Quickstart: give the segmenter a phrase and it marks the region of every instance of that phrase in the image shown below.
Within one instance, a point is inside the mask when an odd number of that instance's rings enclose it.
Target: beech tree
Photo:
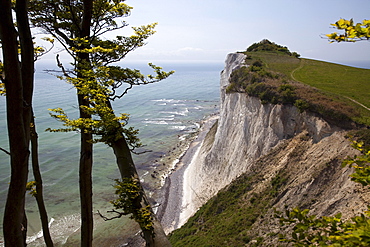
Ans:
[[[28,162],[30,153],[29,149],[30,137],[30,125],[32,117],[31,109],[32,103],[33,82],[34,60],[34,51],[31,33],[28,22],[27,11],[27,0],[17,0],[15,4],[17,27],[16,29],[13,23],[12,1],[8,0],[0,0],[0,38],[2,47],[3,61],[1,80],[6,90],[6,103],[9,143],[9,147],[11,174],[7,198],[6,201],[3,223],[5,246],[26,246],[27,220],[25,213],[25,199],[26,185],[28,177]],[[21,54],[19,58],[18,48],[20,48]]]
[[[92,183],[91,179],[92,161],[92,143],[100,141],[105,143],[113,149],[121,176],[122,182],[118,182],[117,186],[121,189],[119,193],[124,199],[121,204],[117,202],[113,206],[124,211],[116,211],[119,216],[129,214],[139,223],[148,246],[170,246],[168,241],[159,222],[157,221],[142,187],[130,152],[135,148],[141,146],[135,129],[125,127],[129,115],[123,114],[116,116],[112,107],[111,101],[122,97],[135,85],[141,85],[155,82],[167,78],[172,72],[167,73],[162,71],[160,67],[150,64],[156,74],[146,77],[139,71],[112,65],[124,58],[128,53],[144,45],[144,41],[154,33],[154,24],[133,28],[134,34],[128,37],[118,36],[113,39],[104,39],[103,35],[120,29],[128,25],[123,21],[119,23],[117,22],[131,13],[131,7],[125,4],[123,0],[75,0],[43,1],[33,0],[31,8],[31,19],[34,26],[41,28],[60,42],[72,59],[72,70],[67,70],[57,57],[57,62],[63,74],[58,77],[72,84],[77,89],[80,117],[76,119],[70,119],[62,108],[53,109],[52,116],[61,121],[66,128],[50,130],[51,131],[79,131],[81,136],[80,175],[81,213],[82,222],[81,235],[81,246],[91,246],[92,238]],[[125,196],[135,186],[135,193]],[[121,85],[127,85],[123,90]]]
[[[1,0],[0,5],[0,44],[2,44],[3,54],[3,58],[0,62],[0,95],[5,95],[7,104],[7,117],[10,152],[0,149],[10,155],[11,171],[10,184],[5,208],[3,225],[4,233],[5,246],[26,246],[27,224],[27,220],[24,209],[25,205],[25,192],[28,186],[32,184],[36,186],[37,190],[33,190],[38,205],[43,231],[45,242],[48,247],[53,245],[48,226],[48,218],[43,199],[42,186],[42,180],[38,160],[38,151],[37,134],[33,114],[32,104],[34,77],[34,63],[38,57],[47,52],[43,47],[34,46],[30,29],[27,10],[28,2],[23,0],[11,1]],[[30,152],[29,147],[31,142],[32,165],[35,181],[27,184],[28,166]],[[16,19],[17,25],[12,24]],[[15,13],[15,19],[12,14]]]

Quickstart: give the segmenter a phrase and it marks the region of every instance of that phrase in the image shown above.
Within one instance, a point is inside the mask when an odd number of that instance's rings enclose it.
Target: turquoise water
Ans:
[[[145,146],[144,150],[152,150],[152,152],[134,156],[140,175],[150,168],[152,161],[166,153],[178,142],[179,138],[195,131],[199,127],[198,122],[206,116],[218,111],[219,93],[219,74],[223,67],[223,63],[204,63],[180,64],[160,64],[166,71],[175,69],[176,73],[166,80],[156,83],[136,87],[120,100],[115,101],[113,105],[116,113],[130,113],[130,125],[141,130],[139,136]],[[79,203],[78,184],[79,133],[54,133],[44,132],[46,128],[57,128],[62,125],[50,117],[47,109],[61,107],[72,117],[77,116],[77,107],[75,91],[70,85],[45,72],[44,69],[51,69],[48,64],[37,64],[34,99],[34,109],[36,117],[36,124],[39,135],[39,155],[45,188],[45,197],[49,216],[57,222],[63,219],[69,220],[74,219],[78,222]],[[111,198],[113,179],[118,178],[117,170],[113,153],[108,147],[102,144],[95,144],[94,149],[94,166],[93,175],[95,208],[104,207]],[[2,220],[10,172],[8,155],[0,151],[0,206],[0,217]],[[5,114],[5,98],[0,96],[0,147],[8,149]],[[37,232],[39,228],[38,217],[34,199],[28,196],[27,210],[30,223],[29,228],[30,233]],[[143,64],[134,64],[133,68],[143,68]],[[149,73],[149,70],[143,69],[144,73]],[[32,178],[32,171],[30,171],[30,181]],[[61,234],[65,229],[60,229]]]

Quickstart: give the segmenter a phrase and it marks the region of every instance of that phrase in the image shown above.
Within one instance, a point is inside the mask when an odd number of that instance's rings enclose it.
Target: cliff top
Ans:
[[[274,43],[267,40],[263,40],[250,46],[244,53],[247,57],[244,62],[249,67],[242,67],[234,71],[231,76],[230,83],[227,89],[227,93],[236,92],[245,92],[252,96],[259,97],[263,103],[284,104],[292,104],[298,107],[302,111],[306,110],[317,113],[324,118],[333,123],[346,128],[351,128],[351,122],[370,126],[370,70],[357,68],[331,63],[309,59],[299,58],[299,54],[295,52],[290,52],[288,48]]]

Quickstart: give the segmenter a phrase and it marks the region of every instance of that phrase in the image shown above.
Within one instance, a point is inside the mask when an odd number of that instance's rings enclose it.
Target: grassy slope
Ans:
[[[318,89],[325,93],[334,100],[340,101],[356,109],[362,116],[354,118],[356,121],[370,125],[370,111],[348,99],[349,98],[358,102],[368,108],[370,108],[370,69],[364,69],[358,68],[326,62],[303,58],[299,59],[294,57],[272,52],[248,52],[250,53],[245,53],[253,58],[246,62],[251,64],[256,59],[260,59],[266,64],[268,69],[284,74],[289,79],[303,83]]]
[[[253,176],[242,176],[236,180],[229,186],[221,191],[211,199],[181,228],[172,233],[170,237],[171,244],[175,247],[200,247],[223,246],[244,246],[251,240],[248,235],[248,231],[259,216],[267,210],[270,201],[277,191],[278,183],[272,185],[270,189],[260,194],[255,194],[248,198],[245,197],[249,191],[253,188],[253,184],[258,183],[260,177],[251,175]]]
[[[349,97],[363,104],[368,107],[370,107],[370,70],[357,68],[309,59],[301,59],[302,66],[297,69],[293,74],[293,75],[297,80],[322,90],[330,92]]]
[[[274,71],[280,72],[286,75],[292,79],[309,85],[324,91],[349,97],[361,103],[370,108],[370,69],[364,69],[358,68],[326,62],[303,58],[299,59],[294,57],[284,55],[280,55],[276,53],[260,52],[248,53],[251,54],[252,58],[257,57],[267,64],[268,68]]]

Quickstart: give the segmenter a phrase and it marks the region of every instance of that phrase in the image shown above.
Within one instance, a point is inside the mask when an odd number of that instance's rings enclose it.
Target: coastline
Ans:
[[[164,185],[161,189],[159,194],[161,199],[158,201],[159,207],[158,206],[157,216],[161,223],[167,235],[174,230],[182,226],[195,212],[187,210],[185,205],[187,196],[189,181],[185,180],[185,175],[189,167],[195,165],[194,158],[199,152],[206,135],[213,125],[218,119],[220,115],[216,114],[210,116],[201,122],[201,126],[195,138],[191,142],[178,162],[171,174],[167,177]]]
[[[192,163],[193,158],[199,151],[202,143],[207,133],[219,116],[219,113],[214,113],[197,123],[199,127],[192,133],[179,136],[179,141],[175,146],[159,159],[152,162],[152,168],[140,177],[156,214],[167,234],[183,225],[191,215],[182,215],[184,207],[183,202],[187,191],[183,188],[188,182],[184,181],[184,175],[188,167],[195,164]],[[101,242],[110,243],[112,247],[118,244],[128,244],[134,246],[141,246],[142,238],[134,234],[141,230],[136,229],[136,225],[127,218],[120,222],[118,221],[102,224],[103,220],[95,215],[96,233],[100,236],[94,239],[94,244]],[[62,236],[54,232],[54,237],[57,243],[62,244],[67,244],[71,246],[78,246],[79,219],[78,219],[79,214],[73,216],[73,220],[64,218],[52,223],[52,229],[62,221],[71,232],[66,236]],[[43,242],[43,238],[40,231],[34,235],[30,236],[28,244],[31,246],[41,246]],[[100,237],[101,228],[106,229],[108,226],[118,232],[111,236]],[[122,234],[122,228],[127,230],[126,234]],[[72,222],[74,227],[70,229]]]

